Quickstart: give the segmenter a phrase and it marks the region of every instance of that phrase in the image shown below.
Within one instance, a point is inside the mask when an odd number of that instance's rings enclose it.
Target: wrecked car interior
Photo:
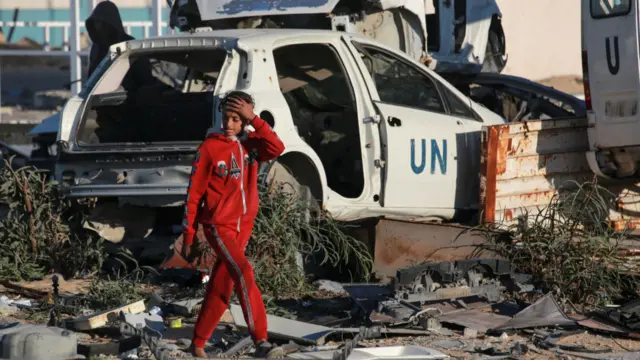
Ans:
[[[586,106],[584,102],[574,96],[541,84],[516,76],[490,73],[464,74],[445,73],[440,75],[477,103],[481,104],[493,112],[501,116],[508,122],[514,122],[539,119],[548,119],[586,116]]]
[[[155,51],[150,55],[136,55],[123,59],[118,59],[109,69],[104,79],[108,79],[108,84],[99,83],[88,101],[88,106],[78,127],[77,141],[80,146],[91,146],[109,144],[139,144],[165,142],[192,142],[201,141],[211,126],[214,106],[213,89],[226,56],[224,50],[198,50],[196,51]]]
[[[364,175],[362,171],[362,159],[355,96],[345,69],[334,49],[324,44],[301,44],[282,47],[274,50],[274,57],[282,93],[286,100],[299,135],[312,147],[321,160],[325,169],[329,188],[348,198],[356,198],[362,193],[364,185]]]

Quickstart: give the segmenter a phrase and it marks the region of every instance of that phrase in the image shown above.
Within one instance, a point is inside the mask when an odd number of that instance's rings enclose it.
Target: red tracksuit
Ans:
[[[252,122],[255,132],[245,132],[240,138],[230,138],[218,133],[210,134],[199,147],[193,166],[187,196],[183,226],[185,247],[191,245],[196,232],[198,223],[202,223],[206,238],[217,254],[217,261],[213,269],[212,276],[207,287],[206,296],[196,324],[193,343],[197,347],[202,348],[211,336],[224,312],[228,307],[234,286],[244,312],[244,317],[254,341],[267,340],[267,330],[266,313],[260,291],[256,285],[252,267],[244,254],[258,210],[258,191],[257,186],[258,162],[273,160],[284,151],[284,144],[266,122],[256,116]]]

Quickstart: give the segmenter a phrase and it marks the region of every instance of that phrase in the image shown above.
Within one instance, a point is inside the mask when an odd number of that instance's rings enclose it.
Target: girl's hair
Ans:
[[[242,91],[232,91],[228,93],[227,93],[224,98],[221,99],[219,103],[218,108],[219,111],[223,111],[224,108],[228,102],[230,98],[231,98],[235,97],[243,100],[252,105],[255,105],[254,100],[251,95],[248,94]]]

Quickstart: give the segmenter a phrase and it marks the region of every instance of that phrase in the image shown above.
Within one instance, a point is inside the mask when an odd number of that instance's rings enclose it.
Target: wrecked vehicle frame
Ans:
[[[586,117],[587,111],[586,102],[572,95],[548,86],[518,76],[492,73],[465,74],[446,72],[439,72],[443,77],[470,98],[506,119],[509,122],[577,117]]]
[[[264,164],[273,179],[294,183],[302,194],[327,210],[338,220],[351,221],[382,216],[452,219],[458,210],[477,208],[478,192],[456,183],[455,179],[478,172],[481,126],[505,123],[500,117],[471,101],[432,71],[402,53],[369,39],[339,32],[315,30],[259,29],[214,31],[202,29],[194,33],[117,43],[80,94],[69,101],[64,109],[58,137],[60,155],[56,165],[56,178],[64,184],[69,197],[116,197],[123,202],[141,206],[181,206],[186,192],[193,154],[207,131],[221,124],[216,105],[219,97],[231,90],[242,89],[253,95],[256,102],[256,112],[273,126],[288,148],[275,164]],[[422,134],[424,151],[427,135],[438,129],[431,159],[432,176],[418,176],[429,162],[426,153],[412,164],[402,164],[413,155],[407,146],[416,134]],[[155,80],[127,93],[128,70],[135,68],[136,60],[147,58],[153,63]],[[431,188],[419,197],[394,194],[408,179],[412,186]],[[183,75],[167,80],[163,68],[180,67]],[[403,96],[406,86],[414,86],[413,96]],[[400,119],[405,122],[399,130],[390,119]],[[418,120],[427,117],[428,123]]]

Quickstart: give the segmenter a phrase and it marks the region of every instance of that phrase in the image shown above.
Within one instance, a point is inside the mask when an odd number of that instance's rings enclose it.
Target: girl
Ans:
[[[254,113],[252,96],[240,91],[232,91],[219,104],[222,115],[222,131],[209,134],[198,150],[193,165],[187,196],[183,226],[184,256],[190,259],[191,247],[199,222],[203,225],[205,237],[216,253],[217,257],[207,289],[206,294],[195,328],[191,350],[192,356],[205,357],[204,347],[228,307],[234,286],[240,301],[248,328],[256,346],[255,357],[283,356],[282,348],[274,348],[267,340],[267,328],[266,313],[260,290],[256,285],[252,267],[245,255],[244,251],[252,232],[253,223],[258,211],[258,162],[273,160],[284,151],[284,145],[269,125]],[[244,129],[246,125],[252,125],[256,132],[249,132]]]

